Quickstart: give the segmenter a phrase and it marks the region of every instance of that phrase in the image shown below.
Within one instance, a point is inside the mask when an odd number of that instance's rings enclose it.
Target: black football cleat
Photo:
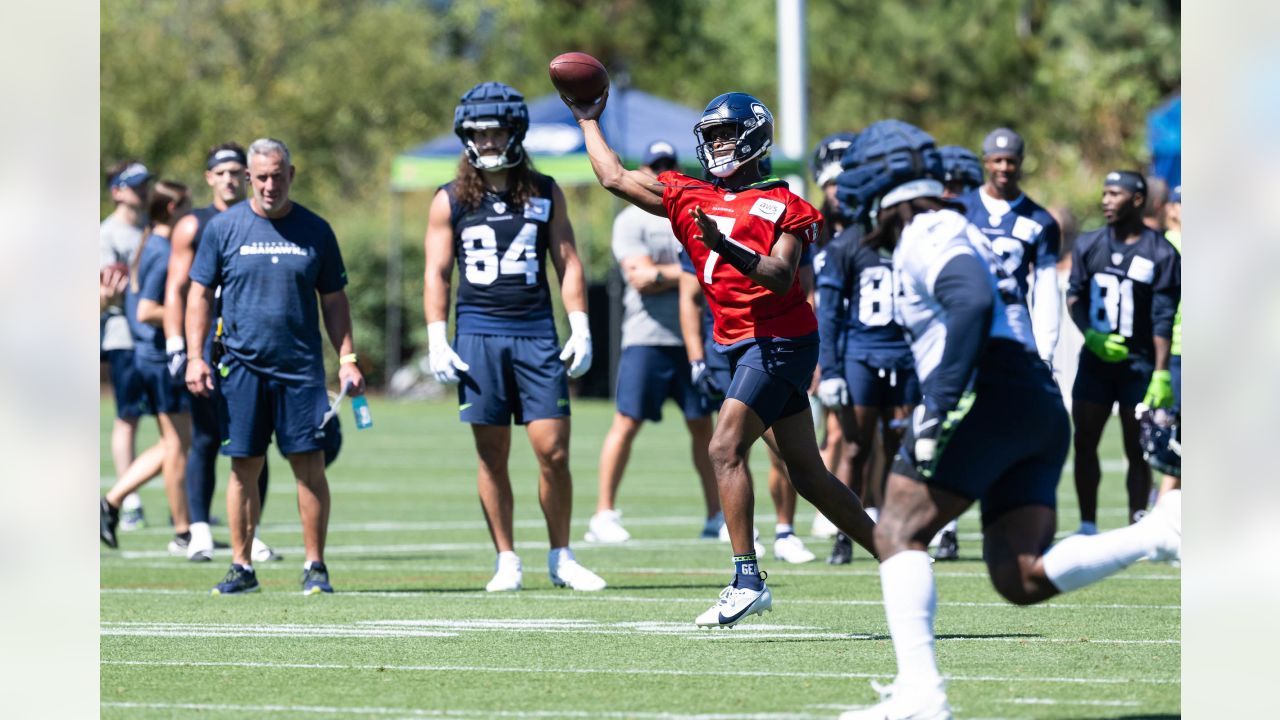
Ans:
[[[841,532],[836,535],[831,552],[827,560],[828,564],[835,565],[843,565],[852,563],[853,549],[853,544],[850,537]]]

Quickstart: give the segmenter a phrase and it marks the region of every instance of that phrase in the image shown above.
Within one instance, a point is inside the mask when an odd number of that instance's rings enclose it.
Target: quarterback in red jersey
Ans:
[[[818,360],[817,320],[800,287],[797,272],[804,245],[815,241],[823,219],[817,210],[775,177],[761,177],[759,163],[772,146],[773,117],[761,101],[747,94],[734,92],[713,98],[695,127],[699,160],[712,180],[701,180],[670,170],[655,178],[625,168],[605,140],[597,122],[609,95],[586,107],[567,101],[583,132],[593,170],[604,188],[647,212],[670,219],[674,233],[688,254],[713,314],[716,348],[729,358],[732,377],[709,450],[734,554],[735,578],[712,607],[694,621],[700,626],[726,627],[772,608],[772,598],[758,565],[753,542],[754,494],[746,468],[748,448],[762,435],[784,461],[795,489],[857,542],[874,554],[871,523],[855,494],[826,470],[818,449],[806,392]]]

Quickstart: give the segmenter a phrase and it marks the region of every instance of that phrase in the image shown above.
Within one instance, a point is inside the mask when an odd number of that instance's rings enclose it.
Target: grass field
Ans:
[[[733,572],[727,544],[697,540],[703,510],[682,427],[669,404],[667,422],[647,426],[637,441],[620,500],[633,541],[623,546],[593,546],[580,540],[595,501],[598,453],[613,407],[597,400],[574,403],[572,460],[576,483],[573,535],[579,559],[611,583],[602,593],[586,594],[552,588],[545,571],[546,536],[537,502],[534,460],[520,434],[512,441],[518,546],[525,568],[525,590],[514,594],[485,594],[494,555],[475,495],[472,440],[450,404],[403,404],[373,400],[374,428],[356,433],[344,407],[345,446],[329,474],[333,503],[327,558],[336,594],[304,598],[299,592],[301,537],[287,465],[272,449],[272,482],[261,535],[286,556],[283,562],[256,565],[264,592],[244,597],[208,597],[230,560],[226,550],[210,565],[167,557],[164,501],[158,480],[142,492],[151,527],[122,535],[121,550],[101,553],[101,707],[103,718],[233,717],[452,718],[834,718],[841,710],[875,701],[869,679],[889,680],[895,669],[875,565],[859,550],[851,567],[825,566],[827,541],[805,539],[820,561],[794,567],[764,558],[776,610],[728,631],[697,630],[691,620],[713,602]],[[938,653],[957,718],[1175,718],[1180,712],[1180,571],[1166,565],[1140,564],[1101,584],[1030,609],[1008,606],[993,592],[979,559],[978,518],[972,510],[961,519],[961,561],[938,565]],[[1100,524],[1105,529],[1125,523],[1121,453],[1114,421],[1105,442]],[[768,539],[774,521],[764,485],[765,455],[756,452],[757,523]],[[1060,487],[1060,530],[1073,530],[1078,522],[1069,464]],[[109,407],[102,408],[102,483],[110,478]],[[225,517],[223,460],[213,514]],[[796,528],[807,534],[814,510],[802,502]],[[226,527],[215,527],[215,538],[228,539]]]

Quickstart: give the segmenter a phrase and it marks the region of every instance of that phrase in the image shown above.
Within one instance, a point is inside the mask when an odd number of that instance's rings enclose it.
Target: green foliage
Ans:
[[[103,4],[101,46],[101,163],[138,156],[160,174],[192,184],[203,203],[202,165],[208,147],[231,138],[246,143],[263,134],[281,138],[292,147],[299,170],[296,198],[332,220],[350,266],[361,353],[382,368],[382,308],[386,301],[385,270],[389,241],[403,247],[404,346],[411,348],[421,334],[421,244],[429,196],[407,195],[400,235],[390,239],[389,166],[396,153],[451,129],[453,106],[467,88],[488,78],[509,82],[532,99],[552,91],[545,64],[561,51],[582,50],[602,59],[615,79],[694,107],[731,88],[751,92],[769,104],[777,103],[775,5],[767,2],[655,0],[445,0],[155,2],[116,0]],[[1003,124],[1013,126],[1028,139],[1025,185],[1042,204],[1072,208],[1084,228],[1098,224],[1098,178],[1111,167],[1146,165],[1145,114],[1180,85],[1180,22],[1178,3],[1126,0],[1074,3],[1022,0],[879,2],[872,0],[812,0],[808,3],[809,141],[836,130],[860,128],[877,119],[896,116],[920,125],[942,142],[977,147],[986,131]],[[571,216],[591,281],[602,281],[612,265],[608,233],[619,203],[598,187],[567,191]]]

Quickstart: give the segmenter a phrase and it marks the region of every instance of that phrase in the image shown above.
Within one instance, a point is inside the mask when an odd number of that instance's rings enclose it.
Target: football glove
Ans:
[[[850,401],[847,383],[843,377],[835,377],[820,381],[817,393],[819,399],[825,407],[832,408],[841,407],[849,405]]]
[[[1142,404],[1152,409],[1169,408],[1173,405],[1173,395],[1171,374],[1170,370],[1157,370],[1153,373],[1144,397]]]
[[[1106,334],[1090,328],[1084,334],[1086,347],[1104,362],[1113,363],[1125,360],[1129,355],[1124,336],[1117,334]]]
[[[718,404],[723,402],[725,390],[715,380],[714,373],[708,370],[705,361],[698,360],[690,362],[691,380],[695,390],[711,403]]]
[[[453,350],[447,340],[446,331],[446,322],[442,321],[428,323],[429,347],[428,361],[435,379],[439,382],[445,384],[457,384],[460,380],[458,373],[469,371],[469,366]]]
[[[938,460],[956,427],[967,413],[972,405],[974,397],[973,393],[966,393],[958,403],[956,409],[946,412],[934,408],[928,403],[922,403],[914,408],[906,429],[902,444],[902,450],[922,477],[927,479],[932,477]]]
[[[566,372],[570,378],[578,378],[587,373],[591,368],[593,355],[592,342],[589,324],[588,315],[584,312],[576,311],[569,313],[568,317],[571,330],[571,334],[559,356],[560,360],[570,362]]]
[[[181,384],[185,382],[185,377],[187,361],[187,353],[185,347],[185,340],[180,337],[166,339],[167,368],[171,379]]]

